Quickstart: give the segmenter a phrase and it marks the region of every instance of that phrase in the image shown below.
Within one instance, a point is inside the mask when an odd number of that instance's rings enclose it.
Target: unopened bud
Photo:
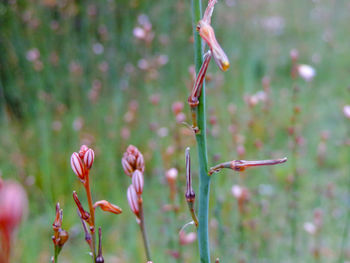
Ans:
[[[133,185],[130,185],[128,188],[127,193],[127,197],[129,205],[133,213],[137,216],[139,215],[139,211],[138,198],[137,194]]]
[[[165,175],[167,180],[169,181],[167,182],[172,182],[176,181],[178,174],[178,170],[176,168],[172,168],[168,170],[167,170]]]
[[[56,216],[54,221],[53,226],[54,231],[58,231],[61,228],[62,224],[62,210],[60,210],[60,206],[58,202],[56,205]]]
[[[79,156],[82,160],[84,158],[85,154],[89,149],[86,145],[82,145],[80,148],[79,152]]]
[[[193,203],[195,200],[195,193],[192,187],[191,169],[190,154],[190,148],[188,147],[187,146],[185,154],[186,160],[186,186],[187,186],[185,195],[187,202]]]
[[[104,259],[102,255],[102,238],[101,227],[99,227],[98,235],[99,239],[99,243],[98,254],[95,261],[97,263],[104,263]]]
[[[92,149],[88,149],[85,154],[83,159],[84,163],[85,164],[87,169],[91,169],[92,165],[93,164],[95,155],[93,150]]]
[[[80,157],[78,153],[74,152],[71,157],[71,166],[74,173],[78,176],[81,181],[85,181],[85,176],[86,174],[84,165],[81,158]]]
[[[122,209],[115,205],[108,202],[109,201],[103,200],[102,200],[95,202],[95,204],[93,206],[95,209],[98,205],[101,209],[101,210],[109,212],[116,214],[118,214],[122,213]]]
[[[135,190],[138,195],[141,195],[143,191],[144,182],[144,178],[142,173],[138,170],[135,170],[132,176],[132,185],[133,185]]]
[[[122,160],[122,164],[124,171],[128,176],[132,177],[132,175],[135,170],[140,170],[143,174],[145,167],[144,160],[143,156],[139,150],[134,146],[133,145],[129,145],[126,151],[123,156]]]

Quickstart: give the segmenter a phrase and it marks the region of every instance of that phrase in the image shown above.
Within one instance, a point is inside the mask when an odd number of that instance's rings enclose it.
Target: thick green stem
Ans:
[[[209,237],[208,232],[208,215],[209,201],[210,181],[211,177],[208,174],[207,146],[206,143],[206,123],[205,100],[205,82],[203,81],[202,93],[199,98],[199,102],[197,116],[197,123],[199,131],[196,135],[200,175],[199,192],[199,205],[198,218],[199,222],[198,229],[198,240],[200,256],[200,263],[210,263]],[[192,18],[194,38],[194,54],[196,70],[198,74],[203,61],[203,56],[202,41],[196,29],[196,25],[201,18],[201,0],[192,0]]]

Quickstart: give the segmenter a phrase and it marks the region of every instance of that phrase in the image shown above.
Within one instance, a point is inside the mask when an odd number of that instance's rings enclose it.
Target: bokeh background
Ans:
[[[10,0],[0,2],[0,174],[3,179],[16,179],[25,187],[30,201],[28,216],[19,229],[13,252],[13,262],[48,262],[53,253],[52,224],[55,214],[55,203],[59,201],[64,211],[63,226],[71,235],[60,256],[60,262],[90,262],[88,251],[71,193],[76,190],[85,205],[84,189],[70,168],[70,155],[85,143],[95,150],[96,156],[92,171],[93,200],[106,199],[122,207],[124,213],[118,216],[97,211],[97,225],[102,227],[105,262],[145,262],[141,236],[134,216],[127,205],[126,192],[130,180],[123,172],[120,160],[127,146],[132,143],[143,152],[146,162],[144,198],[146,219],[154,262],[198,262],[197,243],[180,246],[178,232],[190,219],[185,200],[184,148],[191,147],[195,189],[199,186],[195,142],[193,135],[183,121],[190,123],[190,111],[186,101],[193,82],[193,52],[190,1],[99,0],[93,1],[42,0],[38,1]],[[344,0],[283,1],[279,0],[220,0],[215,9],[212,22],[218,39],[231,61],[231,68],[224,74],[212,63],[209,68],[207,91],[208,123],[208,153],[210,165],[234,159],[264,159],[288,156],[288,162],[280,166],[247,170],[242,174],[226,170],[213,177],[210,203],[210,231],[212,255],[224,262],[344,262],[350,259],[350,244],[347,237],[349,219],[350,177],[349,121],[343,114],[343,106],[350,103],[350,36],[349,32],[350,4]],[[318,72],[312,81],[291,77],[292,64],[290,50],[299,51],[298,63],[311,65]],[[176,200],[172,203],[169,198],[169,187],[165,178],[166,171],[174,166],[178,171]],[[239,212],[237,200],[232,193],[233,184],[249,190],[244,213]],[[296,236],[296,253],[290,253],[293,232]],[[178,206],[177,212],[166,211],[169,204]],[[291,227],[292,215],[296,218],[296,228]],[[180,259],[173,258],[174,252],[179,252]],[[190,225],[185,232],[196,231]]]

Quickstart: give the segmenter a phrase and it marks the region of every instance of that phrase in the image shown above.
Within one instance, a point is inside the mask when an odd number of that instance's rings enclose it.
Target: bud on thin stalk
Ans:
[[[84,182],[86,178],[85,177],[86,175],[84,163],[82,161],[78,153],[74,152],[71,156],[71,166],[73,171],[79,178],[82,182]]]
[[[136,192],[139,196],[142,195],[143,190],[144,182],[143,174],[138,170],[135,170],[132,176],[132,185],[133,185]]]
[[[195,193],[192,187],[191,172],[190,153],[190,148],[188,147],[187,146],[185,154],[186,160],[186,193],[185,195],[188,206],[193,220],[197,228],[198,226],[198,221],[197,217],[195,213],[194,207],[195,197]]]
[[[104,259],[102,255],[102,238],[101,227],[99,227],[98,236],[99,240],[98,255],[96,258],[96,261],[94,262],[99,263],[104,263]]]
[[[139,217],[139,209],[138,198],[137,194],[133,185],[130,185],[128,188],[127,193],[127,197],[129,205],[133,213],[138,217]]]
[[[95,155],[93,150],[92,149],[88,149],[85,154],[83,160],[85,165],[87,169],[91,169],[92,165],[93,164]]]

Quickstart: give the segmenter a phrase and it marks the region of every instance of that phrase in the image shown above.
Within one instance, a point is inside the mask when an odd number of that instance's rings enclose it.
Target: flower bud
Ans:
[[[130,185],[128,188],[127,193],[127,197],[129,205],[133,213],[137,216],[139,215],[139,211],[138,198],[137,194],[133,185]]]
[[[139,170],[135,170],[132,176],[132,185],[133,185],[135,190],[138,195],[141,195],[143,191],[144,181],[143,175]]]
[[[84,181],[85,179],[85,168],[83,163],[78,153],[74,152],[71,157],[71,166],[74,173],[78,176],[81,181]]]
[[[83,159],[84,163],[85,164],[87,169],[91,169],[92,165],[93,164],[95,155],[93,150],[92,149],[88,149],[85,154]]]
[[[79,156],[82,160],[84,158],[85,154],[89,149],[86,145],[82,145],[79,151]]]
[[[58,202],[56,205],[56,216],[54,221],[53,226],[54,231],[56,231],[61,228],[62,224],[62,209],[61,211],[60,206]]]
[[[180,231],[179,235],[179,239],[180,245],[186,245],[192,243],[196,240],[197,236],[195,232],[191,232],[187,234],[183,231]]]
[[[101,209],[101,210],[109,212],[116,214],[118,214],[122,213],[122,209],[115,205],[108,202],[109,201],[103,200],[102,200],[95,202],[95,204],[93,206],[95,209],[98,205]]]
[[[134,171],[137,170],[141,171],[143,174],[145,167],[144,160],[143,156],[139,150],[134,146],[133,145],[129,145],[126,151],[123,156],[122,160],[122,164],[125,174],[131,177]]]

